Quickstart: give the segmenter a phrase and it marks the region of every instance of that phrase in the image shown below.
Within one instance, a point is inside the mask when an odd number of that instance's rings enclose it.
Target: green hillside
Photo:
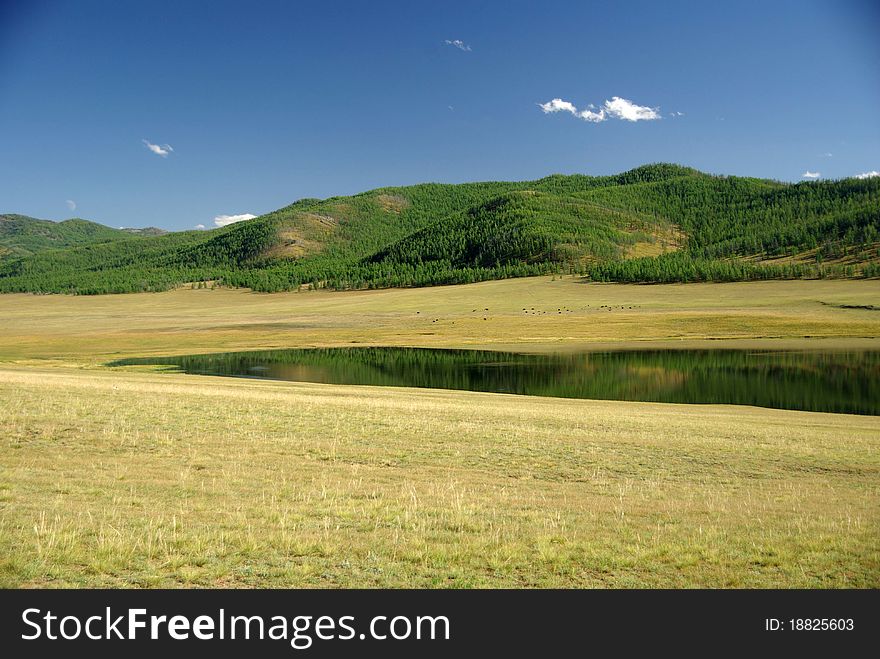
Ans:
[[[0,261],[0,291],[95,293],[162,290],[188,282],[211,281],[263,291],[292,290],[301,286],[343,288],[432,285],[555,272],[578,273],[600,281],[722,281],[785,277],[870,276],[880,275],[880,178],[790,184],[758,179],[709,175],[677,165],[657,164],[606,177],[556,175],[535,181],[421,185],[379,189],[352,196],[304,200],[252,220],[209,231],[193,231],[82,245]]]
[[[89,221],[77,218],[56,222],[13,214],[2,214],[0,218],[0,259],[6,259],[30,256],[47,250],[107,242],[135,237],[164,235],[165,231],[151,227],[143,229],[115,229]]]
[[[0,258],[7,258],[27,256],[49,249],[55,249],[83,244],[108,241],[125,237],[121,231],[81,219],[71,219],[58,223],[14,214],[0,215]]]

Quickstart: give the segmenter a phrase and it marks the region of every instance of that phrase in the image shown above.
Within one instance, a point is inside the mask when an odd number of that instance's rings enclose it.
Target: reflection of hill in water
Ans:
[[[687,378],[687,374],[681,371],[668,369],[660,367],[644,366],[627,367],[625,371],[627,378],[638,382],[640,387],[652,388],[656,391],[667,391],[676,389],[681,387]]]
[[[328,383],[456,389],[576,398],[692,403],[742,404],[791,409],[868,414],[880,414],[880,352],[787,352],[720,350],[642,351],[542,355],[480,351],[403,348],[341,348],[278,350],[122,360],[112,365],[143,364],[171,364],[186,372]]]

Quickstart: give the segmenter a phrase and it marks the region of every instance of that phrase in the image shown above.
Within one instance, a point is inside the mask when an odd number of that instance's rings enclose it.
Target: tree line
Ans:
[[[253,220],[206,232],[190,231],[41,251],[32,255],[0,261],[0,291],[90,294],[165,290],[189,282],[208,281],[266,292],[303,288],[349,289],[450,284],[550,273],[575,273],[599,281],[647,282],[730,281],[777,278],[878,276],[880,257],[880,178],[790,184],[760,179],[708,175],[676,165],[657,164],[606,177],[553,175],[537,181],[422,185],[379,189],[353,196],[303,200]]]

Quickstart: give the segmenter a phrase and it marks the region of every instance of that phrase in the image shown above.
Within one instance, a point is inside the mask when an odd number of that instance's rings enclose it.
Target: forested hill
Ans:
[[[790,184],[760,179],[709,175],[677,165],[655,164],[607,177],[553,175],[536,181],[421,185],[379,189],[352,196],[302,200],[261,217],[210,231],[189,231],[125,240],[109,240],[0,260],[0,291],[99,293],[164,290],[187,283],[249,287],[261,291],[295,290],[301,287],[353,288],[432,285],[555,272],[581,274],[594,280],[646,282],[715,281],[802,277],[876,277],[880,270],[880,178]]]
[[[0,259],[5,259],[28,256],[48,250],[120,240],[136,237],[161,235],[168,232],[156,228],[138,229],[114,229],[100,224],[77,218],[56,222],[12,214],[0,214]]]

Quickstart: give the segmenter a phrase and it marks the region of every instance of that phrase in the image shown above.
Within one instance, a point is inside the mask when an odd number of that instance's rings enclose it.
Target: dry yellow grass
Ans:
[[[0,432],[3,448],[0,586],[544,586],[877,587],[880,583],[880,538],[877,506],[880,483],[880,419],[747,408],[562,400],[469,393],[227,380],[194,376],[5,368],[0,373]]]
[[[0,295],[0,586],[753,586],[880,587],[880,418],[729,407],[548,399],[490,394],[248,381],[106,369],[107,360],[126,356],[318,345],[394,345],[509,348],[541,350],[604,346],[879,346],[880,312],[849,307],[877,305],[880,293],[878,281],[836,281],[666,286],[586,285],[572,279],[537,278],[452,287],[348,293],[251,294],[245,291],[178,290],[169,293],[96,297]]]
[[[553,350],[603,346],[626,347],[720,345],[806,346],[819,344],[880,347],[880,312],[835,306],[880,304],[880,281],[791,281],[653,286],[637,285],[585,284],[576,279],[540,277],[459,286],[336,293],[320,292],[257,294],[242,290],[180,290],[163,293],[89,297],[0,295],[0,360],[50,359],[96,365],[117,357],[152,354],[318,346],[363,345],[505,348]]]

